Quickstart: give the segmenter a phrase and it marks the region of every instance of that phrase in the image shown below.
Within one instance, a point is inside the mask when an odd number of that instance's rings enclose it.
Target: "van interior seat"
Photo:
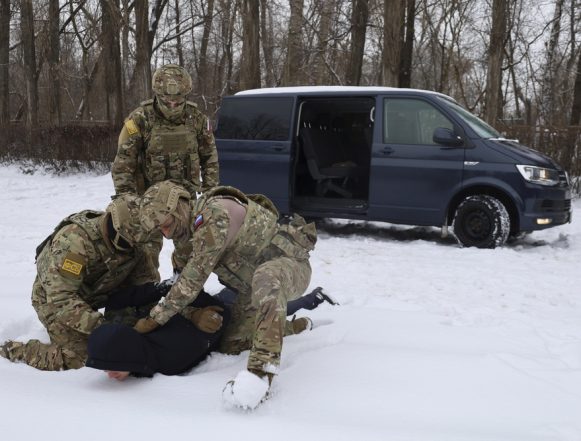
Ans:
[[[354,194],[346,188],[349,178],[357,176],[361,171],[355,162],[348,160],[342,160],[341,153],[341,139],[339,134],[329,129],[328,125],[321,121],[316,123],[304,122],[299,133],[299,141],[304,153],[310,175],[317,183],[317,196],[324,196],[327,192],[332,191],[346,198],[352,198]]]

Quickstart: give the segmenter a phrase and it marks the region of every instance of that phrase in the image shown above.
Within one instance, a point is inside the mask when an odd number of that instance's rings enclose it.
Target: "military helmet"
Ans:
[[[170,180],[168,180],[152,185],[144,194],[141,201],[140,218],[142,226],[146,232],[150,232],[161,225],[166,220],[168,215],[177,213],[179,199],[183,198],[189,201],[191,197],[190,193],[182,186]]]
[[[143,230],[141,226],[139,209],[140,205],[140,198],[134,195],[128,194],[124,194],[116,197],[109,205],[106,209],[106,228],[109,239],[115,248],[121,251],[126,251],[130,249],[143,239]]]
[[[174,64],[167,64],[157,69],[153,75],[152,82],[152,88],[155,95],[163,97],[166,96],[178,96],[183,98],[192,91],[192,79],[189,73],[181,66]]]

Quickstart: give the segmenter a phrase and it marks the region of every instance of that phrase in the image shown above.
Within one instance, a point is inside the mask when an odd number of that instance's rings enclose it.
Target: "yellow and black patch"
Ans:
[[[140,132],[138,127],[133,120],[134,119],[129,119],[125,121],[125,127],[129,135],[131,136]]]
[[[84,268],[86,264],[86,260],[83,256],[73,253],[68,253],[65,258],[61,267],[60,266],[59,273],[63,276],[69,278],[79,279]]]

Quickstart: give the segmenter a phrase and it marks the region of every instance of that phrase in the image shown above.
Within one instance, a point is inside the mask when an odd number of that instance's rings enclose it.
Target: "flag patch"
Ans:
[[[195,230],[200,227],[203,223],[204,222],[203,217],[200,213],[195,219],[194,224],[194,230]]]

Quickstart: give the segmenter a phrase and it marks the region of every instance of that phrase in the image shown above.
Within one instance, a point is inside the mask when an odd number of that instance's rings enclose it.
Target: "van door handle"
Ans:
[[[269,150],[272,150],[278,152],[282,152],[285,148],[285,146],[283,145],[273,145],[269,147]]]
[[[381,149],[380,153],[384,155],[389,155],[393,153],[394,151],[392,147],[388,146],[385,146]]]

